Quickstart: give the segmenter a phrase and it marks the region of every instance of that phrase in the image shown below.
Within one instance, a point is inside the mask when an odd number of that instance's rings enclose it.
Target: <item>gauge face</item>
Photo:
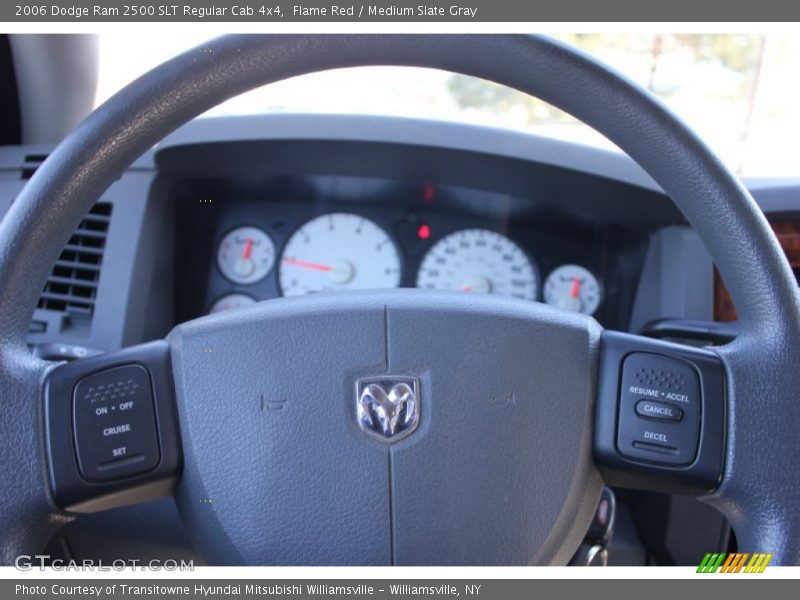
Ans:
[[[578,265],[569,264],[560,266],[549,275],[544,285],[544,299],[546,303],[560,308],[592,315],[597,309],[602,299],[602,293],[600,285],[594,275],[586,269]]]
[[[219,298],[212,306],[209,311],[209,314],[231,310],[232,310],[255,304],[257,301],[252,297],[246,294],[232,293]]]
[[[493,293],[535,301],[538,288],[538,276],[535,266],[520,247],[504,235],[484,229],[466,229],[450,234],[435,244],[424,257],[417,276],[417,287],[459,291],[466,293]]]
[[[286,245],[279,267],[279,281],[284,297],[324,291],[390,288],[396,287],[400,284],[401,268],[400,258],[396,246],[383,229],[368,219],[350,213],[333,213],[314,218],[295,232]]]
[[[263,231],[254,227],[245,226],[237,228],[229,232],[220,243],[217,255],[218,266],[225,277],[234,283],[245,284],[254,283],[264,278],[273,267],[275,259],[275,246],[270,237]]]

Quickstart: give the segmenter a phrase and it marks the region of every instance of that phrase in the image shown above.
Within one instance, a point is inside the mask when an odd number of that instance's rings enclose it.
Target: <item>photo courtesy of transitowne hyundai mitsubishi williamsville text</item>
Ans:
[[[153,596],[170,596],[174,597],[189,596],[211,598],[247,595],[252,596],[319,596],[334,595],[362,596],[388,592],[394,596],[417,596],[421,595],[460,596],[463,591],[467,595],[479,595],[482,584],[464,584],[460,586],[449,584],[423,585],[399,584],[388,584],[384,586],[378,586],[366,584],[350,585],[333,585],[324,583],[294,584],[228,584],[224,585],[184,584],[156,584],[136,585],[108,583],[99,585],[39,584],[30,585],[17,584],[15,590],[16,596],[43,595],[49,593],[56,596],[85,597],[98,597],[111,594],[134,597]]]

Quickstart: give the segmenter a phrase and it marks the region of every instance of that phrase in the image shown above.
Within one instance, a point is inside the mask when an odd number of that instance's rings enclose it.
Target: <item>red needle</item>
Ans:
[[[242,257],[245,260],[249,260],[251,257],[253,246],[253,241],[250,237],[246,241]]]
[[[579,298],[581,282],[579,277],[575,276],[573,279],[572,289],[570,294],[572,298]]]
[[[461,288],[460,289],[461,292],[468,293],[472,291],[472,287],[470,286],[466,286]]]
[[[327,265],[300,260],[287,257],[283,259],[285,263],[290,265],[308,269],[316,270],[326,272],[332,271],[333,267]]]

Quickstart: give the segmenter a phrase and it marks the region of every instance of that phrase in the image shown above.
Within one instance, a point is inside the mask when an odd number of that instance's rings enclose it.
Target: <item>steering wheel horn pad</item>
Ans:
[[[525,564],[567,561],[578,546],[594,512],[603,483],[591,460],[590,426],[600,329],[594,320],[522,301],[450,293],[399,291],[333,294],[287,299],[180,325],[170,337],[186,461],[176,495],[182,512],[203,548],[224,550],[209,557],[214,561],[250,564]],[[398,441],[376,439],[358,427],[358,380],[416,378],[420,426]]]

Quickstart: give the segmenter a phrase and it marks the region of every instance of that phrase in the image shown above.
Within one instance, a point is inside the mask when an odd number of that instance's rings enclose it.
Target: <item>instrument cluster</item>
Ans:
[[[648,233],[596,213],[576,210],[574,203],[559,202],[559,187],[533,187],[527,198],[485,188],[371,177],[334,175],[240,176],[181,178],[170,187],[175,207],[173,325],[216,312],[235,310],[265,300],[309,294],[334,294],[340,291],[400,288],[440,290],[455,294],[489,294],[548,304],[561,310],[592,315],[604,328],[625,329],[629,323],[649,242]],[[604,195],[586,202],[606,202]]]
[[[257,284],[269,277],[275,278],[277,295],[290,296],[314,293],[334,293],[338,291],[394,288],[406,285],[465,294],[496,294],[531,301],[541,301],[561,309],[593,315],[603,302],[603,288],[596,274],[586,266],[572,263],[560,264],[543,274],[537,261],[535,244],[525,243],[493,228],[478,226],[464,226],[435,237],[435,228],[423,221],[415,222],[411,236],[425,249],[418,261],[412,261],[397,234],[409,228],[389,227],[357,212],[334,211],[311,217],[291,232],[283,244],[278,243],[268,231],[251,221],[240,222],[221,236],[216,249],[216,268],[230,288],[209,301],[207,312],[234,310],[267,298],[260,294]]]

